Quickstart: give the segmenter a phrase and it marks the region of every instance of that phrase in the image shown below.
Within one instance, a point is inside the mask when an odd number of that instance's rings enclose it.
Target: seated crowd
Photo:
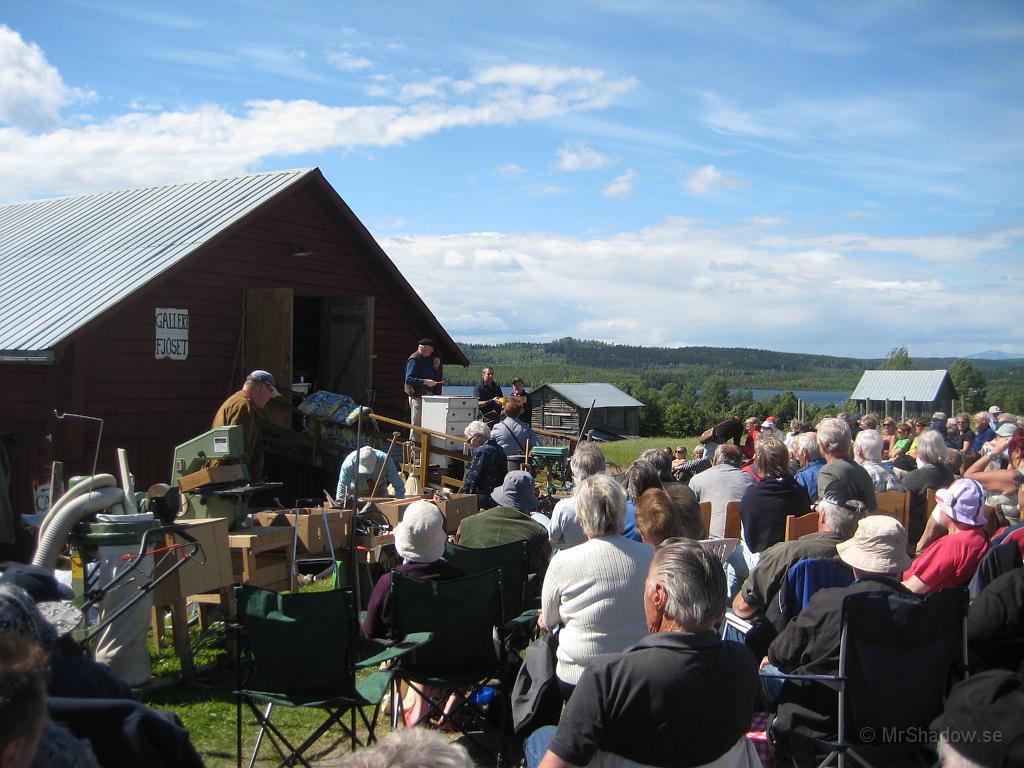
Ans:
[[[486,424],[476,421],[465,432],[474,451],[466,480],[486,510],[463,521],[455,541],[484,548],[517,539],[531,542],[532,566],[541,579],[538,627],[557,636],[554,677],[564,705],[560,720],[538,729],[525,741],[526,765],[758,765],[758,757],[747,734],[756,709],[771,713],[769,735],[779,764],[816,764],[812,739],[835,735],[836,692],[820,683],[772,682],[772,673],[837,674],[843,598],[863,591],[926,595],[973,582],[976,593],[967,617],[972,672],[1001,669],[979,695],[988,695],[993,727],[1007,724],[1001,713],[1024,695],[1024,571],[1021,567],[1024,531],[1017,523],[1024,458],[1024,434],[1012,416],[981,413],[972,427],[966,414],[902,423],[873,416],[824,418],[812,430],[795,420],[786,434],[771,421],[729,419],[709,429],[692,459],[684,449],[649,449],[619,476],[606,474],[604,454],[596,444],[580,442],[570,460],[575,492],[557,503],[549,517],[539,513],[529,474],[505,471]],[[989,754],[943,741],[940,753],[949,765],[986,765]],[[715,541],[722,538],[737,507],[740,533],[735,550],[722,562]],[[815,512],[814,531],[787,541],[787,521]],[[892,492],[906,495],[909,515],[880,508],[880,499]],[[750,630],[745,636],[722,631],[727,610]],[[1013,724],[1002,747],[1017,755],[1021,726]],[[947,722],[965,723],[962,710],[946,712]],[[1001,542],[1005,558],[987,556]],[[801,581],[793,582],[796,566],[803,566]],[[702,520],[703,501],[711,512]]]
[[[574,491],[544,515],[531,473],[510,467],[534,436],[514,399],[488,423],[476,420],[464,431],[470,452],[464,490],[477,495],[480,512],[462,520],[453,542],[474,549],[525,541],[530,574],[524,593],[537,607],[537,630],[557,637],[552,685],[563,706],[557,722],[537,722],[524,747],[527,766],[758,766],[766,744],[748,737],[757,712],[770,712],[767,734],[779,765],[816,765],[814,740],[836,735],[836,692],[820,681],[781,681],[780,674],[838,674],[843,599],[850,594],[881,592],[916,597],[970,584],[973,598],[966,617],[972,676],[951,689],[941,726],[1000,730],[1000,740],[982,745],[938,741],[943,765],[1013,765],[1024,749],[1019,707],[1024,695],[1024,526],[1018,523],[1024,471],[1024,431],[1010,414],[946,415],[904,423],[875,416],[824,418],[812,429],[795,419],[785,433],[771,420],[729,418],[706,431],[692,460],[685,450],[649,449],[620,475],[609,474],[601,447],[581,441],[569,461]],[[20,585],[54,587],[41,576],[8,569],[0,589],[0,765],[34,765],[201,764],[178,721],[132,702],[128,689],[101,666],[81,657],[50,609],[51,593],[28,594]],[[420,499],[409,506],[394,532],[400,574],[441,581],[467,575],[445,559],[445,522],[436,503]],[[144,720],[147,738],[131,745],[57,721],[70,706],[88,714]],[[373,588],[361,630],[369,638],[390,638],[394,630],[389,572]],[[386,755],[414,748],[417,737],[393,737],[342,762],[351,765],[385,765]],[[419,694],[410,691],[402,704],[408,723],[418,722],[427,710]],[[909,514],[887,512],[880,502],[893,492],[907,495]],[[389,458],[366,453],[352,460],[362,475]],[[788,537],[787,524],[813,513],[811,533]],[[452,717],[462,702],[451,699],[439,721]],[[469,764],[465,753],[453,753],[451,765]],[[447,749],[424,737],[422,750]],[[739,539],[724,538],[738,523]]]

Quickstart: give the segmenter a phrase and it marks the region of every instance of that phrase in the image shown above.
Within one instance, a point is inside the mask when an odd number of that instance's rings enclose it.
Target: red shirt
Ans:
[[[989,548],[989,540],[982,527],[964,530],[945,536],[929,545],[921,555],[917,557],[903,576],[904,581],[915,575],[928,586],[930,593],[944,588],[964,585],[972,578],[982,558]]]

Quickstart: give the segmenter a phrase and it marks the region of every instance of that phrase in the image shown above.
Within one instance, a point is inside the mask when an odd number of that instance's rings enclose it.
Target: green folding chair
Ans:
[[[503,661],[505,649],[494,641],[494,629],[503,625],[503,586],[501,570],[494,568],[479,574],[448,580],[420,580],[393,571],[391,575],[393,622],[400,632],[431,632],[433,641],[414,656],[403,657],[397,664],[395,678],[397,703],[397,682],[404,682],[430,703],[426,712],[415,725],[433,715],[443,715],[447,699],[455,693],[463,701],[457,716],[450,720],[451,725],[482,749],[488,752],[488,748],[471,730],[472,725],[487,723],[487,714],[480,705],[481,695],[488,686],[497,688],[501,722],[497,757],[499,764],[505,751],[508,705],[509,677]],[[392,708],[394,726],[404,719],[400,703]],[[436,698],[429,695],[426,688],[441,692]]]
[[[528,606],[530,601],[528,597],[530,569],[529,545],[527,541],[515,541],[506,544],[485,548],[472,548],[448,542],[445,547],[445,559],[452,564],[458,566],[472,576],[494,568],[500,568],[502,575],[504,616],[508,617],[501,628],[502,639],[513,647],[520,648],[527,646],[535,632],[538,608]]]
[[[238,767],[242,765],[242,708],[245,701],[260,727],[248,766],[253,767],[265,735],[280,755],[280,765],[311,765],[303,755],[337,724],[354,749],[363,742],[357,737],[356,712],[367,730],[367,743],[374,741],[380,702],[390,688],[393,672],[375,669],[383,662],[399,658],[424,646],[432,639],[429,631],[407,636],[376,655],[357,661],[355,646],[359,635],[355,624],[353,591],[347,588],[316,592],[281,594],[265,589],[242,585],[235,588],[236,613],[235,625],[239,633],[239,683],[236,693],[236,734]],[[275,706],[316,708],[326,712],[325,720],[296,746],[272,720]],[[376,671],[356,679],[356,671],[370,668]],[[372,707],[372,717],[367,717],[365,707]],[[342,720],[348,713],[349,723]]]

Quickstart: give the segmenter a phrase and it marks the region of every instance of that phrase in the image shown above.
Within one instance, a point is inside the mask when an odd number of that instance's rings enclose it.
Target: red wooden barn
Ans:
[[[405,361],[419,337],[432,336],[445,363],[469,364],[427,306],[318,169],[313,168],[0,206],[0,437],[10,459],[9,492],[16,512],[33,511],[32,482],[48,476],[49,461],[63,460],[66,475],[90,473],[98,429],[94,422],[55,418],[54,410],[104,419],[98,471],[115,471],[115,447],[126,447],[138,490],[169,479],[173,446],[208,429],[214,411],[254,367],[269,369],[283,385],[301,378],[318,388],[343,393],[385,415],[408,416],[401,380]],[[287,423],[290,414],[268,410],[268,417]]]

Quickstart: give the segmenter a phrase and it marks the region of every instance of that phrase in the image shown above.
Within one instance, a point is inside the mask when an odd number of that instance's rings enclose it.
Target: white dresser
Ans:
[[[421,423],[424,428],[463,438],[465,427],[477,417],[478,411],[476,398],[439,395],[423,395],[422,400],[422,412]],[[431,437],[431,447],[443,448],[452,451],[460,452],[463,448],[463,441],[447,440]],[[428,461],[430,465],[448,466],[449,459],[443,455],[431,453]]]

